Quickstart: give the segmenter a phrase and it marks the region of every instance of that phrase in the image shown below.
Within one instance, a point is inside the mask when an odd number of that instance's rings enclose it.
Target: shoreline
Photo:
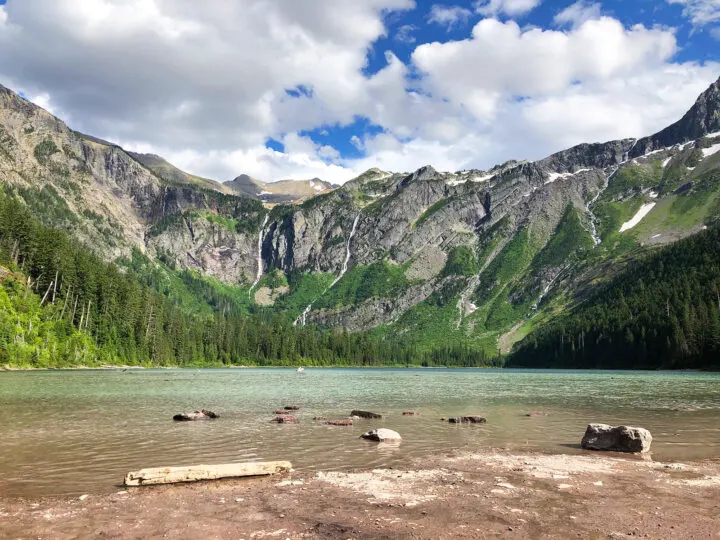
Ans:
[[[48,371],[52,372],[67,371],[133,371],[156,370],[250,370],[254,369],[273,370],[294,370],[301,366],[307,371],[327,369],[372,370],[468,370],[495,370],[509,372],[566,372],[589,373],[597,372],[628,373],[657,373],[680,374],[720,374],[720,370],[680,369],[676,370],[666,369],[647,370],[629,369],[588,369],[502,367],[480,366],[449,366],[391,365],[375,366],[339,365],[317,366],[300,365],[274,366],[239,365],[217,366],[147,366],[113,365],[106,364],[98,366],[35,367],[18,367],[5,364],[0,366],[0,373],[7,372],[35,372]]]
[[[452,452],[409,461],[401,467],[384,469],[290,473],[268,477],[137,488],[117,488],[114,494],[26,499],[0,497],[0,528],[11,537],[49,537],[58,538],[110,536],[124,538],[170,537],[177,538],[484,538],[512,534],[514,538],[614,538],[634,536],[657,538],[715,535],[720,529],[720,458],[686,463],[663,463],[626,455],[590,452],[580,455],[490,450],[472,453]]]

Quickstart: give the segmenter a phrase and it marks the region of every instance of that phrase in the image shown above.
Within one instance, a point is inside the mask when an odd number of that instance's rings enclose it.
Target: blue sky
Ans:
[[[445,170],[488,168],[507,159],[535,159],[573,144],[649,134],[679,118],[704,88],[720,76],[720,6],[717,0],[461,0],[454,2],[399,0],[247,0],[201,3],[191,0],[0,0],[0,83],[19,91],[78,129],[114,141],[130,149],[158,153],[188,171],[225,181],[243,172],[264,179],[320,177],[340,183],[371,167],[408,172],[428,163]]]

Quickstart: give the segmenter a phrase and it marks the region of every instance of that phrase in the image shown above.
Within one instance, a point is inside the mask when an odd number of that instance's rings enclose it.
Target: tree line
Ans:
[[[528,367],[654,369],[720,369],[720,227],[714,227],[662,249],[644,259],[631,263],[629,267],[567,314],[536,330],[518,345],[508,365]]]

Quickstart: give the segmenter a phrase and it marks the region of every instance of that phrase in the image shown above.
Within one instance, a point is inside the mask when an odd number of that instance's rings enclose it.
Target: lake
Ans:
[[[635,425],[648,428],[653,434],[652,459],[677,461],[720,457],[720,374],[701,373],[447,369],[308,369],[302,376],[290,369],[269,369],[0,372],[0,494],[11,496],[73,495],[116,491],[127,471],[154,466],[287,459],[299,470],[394,466],[433,452],[498,448],[580,453],[578,446],[588,422]],[[331,427],[312,420],[314,416],[345,418],[353,408],[383,413],[383,420],[357,420],[353,427]],[[360,434],[375,427],[388,427],[401,433],[403,440],[400,446],[382,446],[359,439]],[[274,410],[290,404],[301,405],[299,425],[271,424]],[[174,413],[206,408],[221,414],[217,421],[172,422]],[[463,414],[480,414],[489,418],[486,425],[450,425],[439,418]],[[403,410],[416,410],[421,416],[403,417]],[[530,411],[542,411],[548,416],[526,417]]]

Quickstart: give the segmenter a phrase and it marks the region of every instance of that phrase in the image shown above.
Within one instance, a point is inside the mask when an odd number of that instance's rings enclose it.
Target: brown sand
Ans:
[[[484,453],[437,456],[408,464],[408,468],[345,472],[292,473],[285,476],[121,490],[111,495],[77,498],[28,500],[0,498],[0,538],[181,538],[186,539],[335,538],[564,538],[720,538],[720,461],[671,465],[611,454],[563,455],[523,454],[489,451]]]

